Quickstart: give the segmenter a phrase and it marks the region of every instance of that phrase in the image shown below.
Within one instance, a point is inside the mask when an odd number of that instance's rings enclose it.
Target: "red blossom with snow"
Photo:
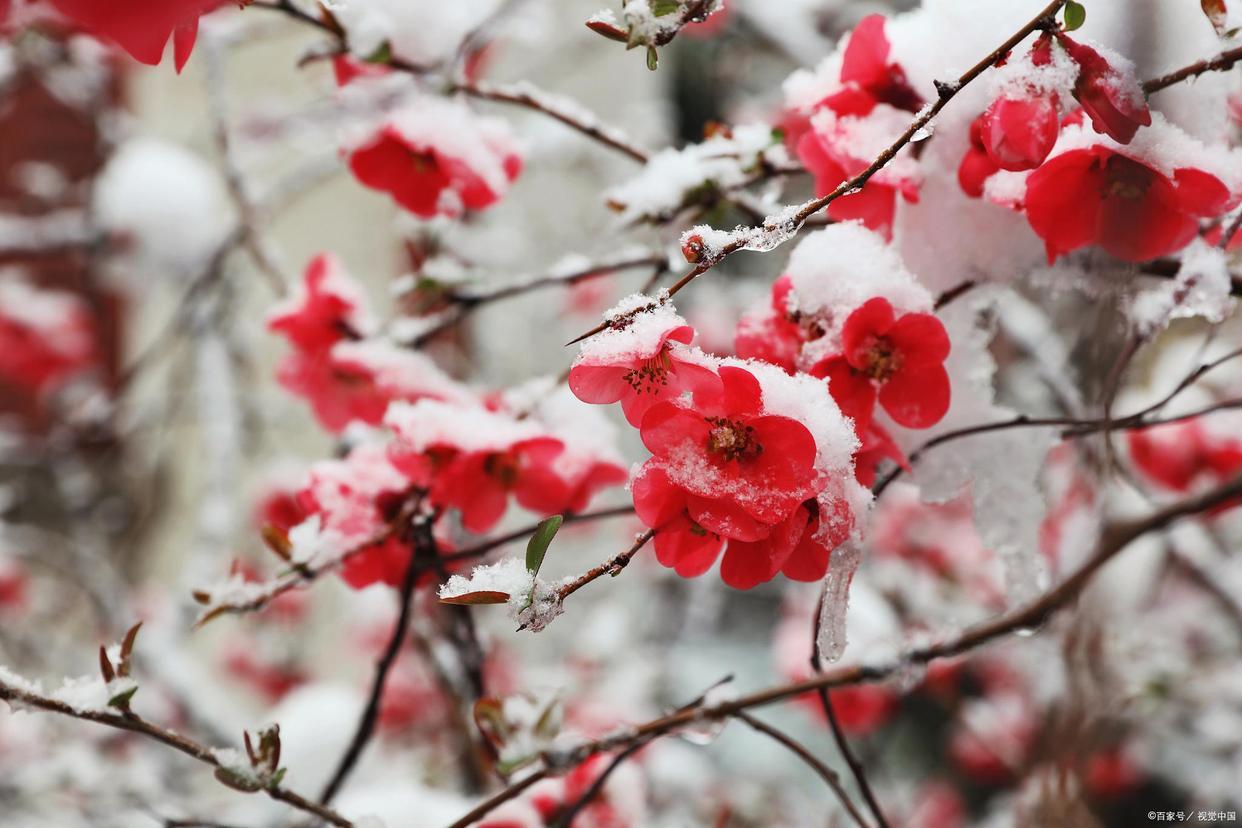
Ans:
[[[828,378],[830,391],[844,412],[862,427],[869,425],[877,401],[895,422],[908,428],[927,428],[939,421],[948,409],[951,395],[949,378],[943,364],[949,353],[950,343],[942,323],[931,314],[909,313],[898,317],[888,299],[874,298],[855,310],[846,321],[842,333],[842,353],[823,361],[813,369],[813,374]]]
[[[794,373],[804,343],[823,335],[823,326],[813,317],[808,317],[790,310],[790,295],[793,290],[792,280],[788,274],[783,274],[772,284],[770,305],[760,311],[743,314],[738,323],[734,338],[734,349],[737,356],[747,359],[758,359],[781,367],[790,373]]]
[[[1096,49],[1074,40],[1063,32],[1057,32],[1058,40],[1079,67],[1079,73],[1072,93],[1089,117],[1096,132],[1107,135],[1122,144],[1129,144],[1140,127],[1151,125],[1152,119],[1141,87],[1130,66],[1121,65],[1121,60],[1115,57],[1111,60]]]
[[[117,44],[139,62],[150,65],[159,65],[169,39],[173,41],[175,66],[179,73],[191,55],[197,37],[199,18],[224,4],[224,0],[48,0],[57,11],[85,31]]]
[[[690,343],[695,335],[693,329],[676,316],[656,320],[663,328],[651,335],[644,331],[635,348],[584,350],[575,361],[568,376],[569,387],[578,399],[591,404],[611,404],[619,402],[628,422],[635,427],[640,426],[647,411],[661,401],[676,399],[687,392],[705,401],[719,394],[721,382],[714,370],[695,357],[693,352],[680,346]]]
[[[34,287],[17,278],[5,277],[0,282],[0,383],[7,383],[37,394],[47,391],[90,368],[96,360],[93,327],[87,306],[73,294]]]
[[[858,134],[861,130],[874,131],[870,121],[878,120],[881,114],[898,115],[897,110],[887,106],[883,111],[877,110],[865,121],[854,116],[834,117],[831,111],[822,112],[811,120],[811,127],[797,142],[798,157],[814,177],[816,195],[824,196],[836,190],[841,184],[863,172],[871,164],[872,156],[860,146]],[[907,202],[918,202],[919,183],[909,170],[896,163],[871,177],[860,190],[838,198],[829,205],[827,212],[831,218],[842,221],[856,219],[872,229],[890,236],[899,194]]]
[[[1127,443],[1132,461],[1141,474],[1161,488],[1173,492],[1191,492],[1205,485],[1225,483],[1242,471],[1242,439],[1232,426],[1211,427],[1203,418],[1193,418],[1127,431]],[[1217,507],[1216,513],[1239,505],[1242,500],[1231,500]]]
[[[897,63],[890,60],[891,46],[886,33],[886,18],[879,14],[872,14],[863,18],[850,35],[842,60],[840,79],[847,89],[860,91],[875,102],[884,103],[908,112],[916,112],[924,101],[910,83],[904,69]],[[833,108],[844,105],[845,99],[839,93],[823,103]]]
[[[1177,252],[1199,234],[1199,219],[1219,217],[1237,205],[1239,198],[1214,174],[1192,167],[1179,167],[1168,175],[1139,160],[1101,145],[1060,153],[1031,174],[1026,183],[1025,210],[1032,228],[1044,241],[1050,263],[1061,255],[1095,243],[1116,257],[1131,262],[1147,261]]]
[[[390,116],[380,127],[347,148],[349,168],[363,185],[389,194],[397,204],[420,218],[428,219],[438,215],[457,217],[465,211],[480,211],[496,204],[522,170],[522,158],[514,139],[503,121],[477,116],[459,102],[446,102],[437,99],[406,107]]]

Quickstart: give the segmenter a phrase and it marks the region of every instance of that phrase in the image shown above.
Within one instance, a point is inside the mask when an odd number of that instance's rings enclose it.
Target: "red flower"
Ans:
[[[155,66],[161,61],[168,39],[173,39],[176,69],[179,73],[190,56],[196,39],[199,17],[219,7],[224,0],[51,0],[51,4],[63,15],[90,33],[113,41],[139,62]]]
[[[814,177],[816,194],[820,197],[832,192],[845,181],[861,173],[871,162],[871,158],[863,158],[856,154],[859,147],[849,128],[852,117],[841,120],[825,119],[821,116],[813,121],[812,128],[801,137],[797,145],[797,156]],[[892,168],[886,168],[872,177],[860,191],[836,199],[827,207],[828,216],[839,221],[858,220],[871,229],[889,236],[896,211],[896,200],[899,192],[909,203],[918,201],[918,181]]]
[[[923,104],[922,99],[910,84],[902,67],[889,61],[891,47],[885,32],[886,19],[880,14],[872,14],[862,19],[851,34],[843,55],[840,78],[843,83],[855,85],[876,101],[910,112],[916,112]]]
[[[795,581],[819,581],[826,574],[832,550],[848,538],[852,523],[848,510],[842,503],[836,504],[834,513],[828,522],[821,520],[821,506],[815,499],[808,499],[784,521],[772,527],[767,537],[757,541],[731,540],[721,567],[721,575],[725,583],[739,589],[748,589],[772,579],[778,572]]]
[[[691,497],[673,485],[659,465],[649,461],[642,468],[631,485],[636,512],[644,524],[657,531],[652,541],[658,561],[663,565],[674,569],[681,577],[695,577],[706,572],[718,557],[725,541],[720,534],[707,529],[696,521],[690,511]]]
[[[1044,240],[1050,263],[1059,255],[1095,243],[1122,260],[1140,262],[1168,255],[1186,246],[1198,234],[1198,219],[1219,216],[1236,206],[1237,200],[1220,180],[1207,172],[1188,167],[1177,169],[1171,178],[1137,160],[1101,146],[1068,151],[1049,160],[1028,177],[1025,201],[1027,216],[1033,230]]]
[[[694,336],[694,329],[674,318],[638,347],[621,352],[610,350],[596,354],[584,349],[570,370],[568,384],[574,395],[585,403],[610,404],[620,402],[627,421],[636,428],[640,426],[647,411],[661,401],[676,399],[686,392],[693,394],[696,400],[707,401],[720,394],[721,380],[712,369],[693,359],[689,350],[679,347],[677,343],[688,344]]]
[[[1198,418],[1131,430],[1126,435],[1131,458],[1142,474],[1161,487],[1174,492],[1189,492],[1203,482],[1224,483],[1242,471],[1242,438],[1214,433]],[[1214,514],[1242,504],[1242,499],[1235,499],[1215,509]]]
[[[285,336],[295,347],[304,352],[322,353],[344,338],[359,338],[369,327],[362,290],[350,277],[339,260],[333,254],[320,254],[313,259],[307,267],[298,293],[271,313],[267,321],[268,328]]]
[[[366,186],[389,194],[398,204],[423,219],[438,215],[457,216],[466,210],[481,210],[495,204],[522,170],[522,160],[507,129],[498,120],[477,118],[460,104],[429,100],[392,116],[378,132],[349,151],[349,165],[356,178]]]
[[[985,115],[981,115],[972,122],[969,133],[970,146],[964,156],[958,170],[958,182],[964,193],[971,198],[979,198],[983,196],[986,180],[997,172],[1000,168],[987,150],[984,140],[984,123]]]
[[[862,486],[871,487],[875,482],[878,468],[885,461],[891,461],[907,471],[910,469],[908,460],[900,448],[885,429],[873,420],[858,435],[862,445],[855,457],[855,478]]]
[[[829,389],[844,414],[854,419],[857,431],[862,432],[870,425],[876,398],[894,421],[908,428],[927,428],[939,421],[948,410],[951,395],[949,378],[943,364],[950,351],[950,343],[942,323],[929,313],[911,313],[896,317],[891,302],[878,296],[870,300],[850,314],[842,329],[842,353],[818,364],[811,373],[829,378]]]
[[[1119,69],[1096,50],[1071,38],[1062,32],[1058,32],[1059,41],[1079,67],[1079,73],[1072,93],[1089,116],[1096,132],[1107,135],[1122,144],[1129,144],[1140,126],[1150,126],[1152,122],[1142,89],[1132,72]]]
[[[780,366],[791,374],[795,371],[798,357],[805,342],[822,336],[823,328],[817,328],[814,321],[804,325],[802,320],[789,310],[788,297],[793,289],[792,280],[788,274],[783,274],[772,285],[770,306],[761,312],[744,314],[739,320],[734,339],[734,350],[737,356],[746,359],[756,359]]]
[[[503,517],[511,492],[523,507],[544,515],[556,514],[568,499],[565,484],[550,467],[563,448],[562,441],[551,437],[538,437],[518,442],[503,450],[466,452],[457,456],[444,468],[437,471],[430,494],[434,503],[459,509],[463,526],[471,532],[480,533],[490,530]]]
[[[723,391],[717,402],[692,408],[664,401],[651,408],[643,420],[640,436],[674,486],[694,497],[713,500],[712,508],[695,515],[699,523],[730,537],[753,540],[738,533],[757,522],[773,524],[784,520],[800,503],[816,494],[816,442],[804,424],[787,417],[763,414],[760,383],[749,371],[727,365],[719,370]]]
[[[994,100],[982,116],[981,139],[988,156],[999,168],[1012,171],[1034,169],[1044,161],[1056,143],[1060,127],[1058,108],[1055,96],[1044,95],[1028,97],[1005,97]]]
[[[0,383],[12,384],[34,393],[41,393],[88,369],[96,360],[93,323],[85,304],[75,295],[61,291],[36,288],[17,278],[7,276],[0,279]]]

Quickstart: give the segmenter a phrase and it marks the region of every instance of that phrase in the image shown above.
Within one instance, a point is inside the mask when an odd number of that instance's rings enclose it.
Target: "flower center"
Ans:
[[[640,362],[637,366],[623,375],[622,379],[638,394],[648,393],[657,394],[663,387],[668,385],[668,375],[672,367],[672,361],[669,355],[669,348],[665,346],[653,356]]]
[[[722,417],[704,418],[713,427],[709,433],[707,447],[710,452],[722,455],[726,461],[753,459],[763,452],[763,447],[755,438],[753,427],[740,422]]]
[[[505,453],[492,453],[484,461],[483,467],[485,473],[499,482],[506,488],[512,488],[516,483],[519,471],[518,461],[512,455]]]
[[[1138,201],[1145,197],[1153,182],[1152,171],[1143,165],[1120,156],[1111,156],[1106,163],[1106,181],[1103,194],[1105,198],[1110,197],[1133,201]]]
[[[868,377],[879,382],[886,382],[902,365],[902,355],[886,337],[877,337],[866,354],[864,372]]]
[[[429,152],[412,152],[412,160],[415,172],[420,175],[433,171],[437,168],[437,162],[433,153]]]

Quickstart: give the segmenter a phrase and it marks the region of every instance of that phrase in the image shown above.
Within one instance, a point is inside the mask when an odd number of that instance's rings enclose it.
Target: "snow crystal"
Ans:
[[[507,606],[510,617],[523,628],[539,633],[561,614],[562,607],[556,586],[540,580],[527,569],[521,558],[509,558],[496,563],[475,567],[468,578],[458,575],[453,576],[441,586],[439,593],[441,599],[457,598],[474,592],[496,592],[508,595]]]
[[[443,372],[431,359],[421,352],[398,346],[381,338],[359,341],[343,341],[333,346],[331,354],[334,361],[349,366],[356,366],[366,370],[381,391],[389,396],[411,398],[424,396],[460,404],[469,404],[474,397],[466,388]]]
[[[696,190],[707,184],[725,190],[743,185],[752,179],[761,161],[782,166],[790,161],[783,145],[777,142],[769,125],[756,123],[734,127],[729,134],[718,134],[700,143],[690,145],[681,150],[666,149],[651,157],[643,169],[635,178],[605,192],[606,202],[620,211],[623,221],[668,217],[682,207]]]
[[[61,687],[50,693],[45,692],[41,683],[27,679],[0,664],[0,683],[30,695],[48,698],[65,705],[77,713],[115,713],[116,709],[108,705],[111,700],[136,690],[139,685],[133,679],[119,677],[110,682],[105,682],[101,676],[65,677],[62,681]],[[14,706],[20,708],[22,702],[17,702]],[[119,654],[119,650],[114,649],[113,654]]]
[[[641,294],[633,294],[624,298],[603,315],[612,325],[583,342],[576,364],[598,365],[605,364],[622,364],[630,361],[654,356],[661,346],[661,336],[672,329],[687,324],[670,302],[661,302],[659,296],[654,298]]]

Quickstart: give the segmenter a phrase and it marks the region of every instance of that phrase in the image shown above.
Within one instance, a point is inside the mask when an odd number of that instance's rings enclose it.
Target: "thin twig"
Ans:
[[[1202,60],[1188,65],[1166,75],[1145,82],[1142,87],[1145,94],[1149,95],[1173,85],[1209,72],[1218,71],[1225,71],[1231,68],[1242,59],[1242,47],[1235,47],[1220,54],[1213,58]]]
[[[598,796],[602,791],[610,776],[628,759],[645,746],[648,740],[640,740],[617,754],[608,765],[577,800],[559,816],[552,828],[572,828],[573,822]]]
[[[738,712],[782,702],[817,690],[881,681],[915,665],[924,665],[932,661],[957,656],[1019,631],[1037,629],[1058,612],[1074,602],[1102,567],[1137,539],[1152,532],[1161,531],[1182,518],[1200,514],[1242,495],[1242,476],[1205,493],[1173,503],[1141,519],[1112,526],[1103,533],[1094,553],[1081,567],[1056,586],[1024,606],[967,629],[964,633],[948,641],[912,649],[885,663],[841,665],[804,680],[776,686],[707,707],[687,707],[613,735],[560,750],[544,758],[548,765],[560,768],[577,764],[599,753],[610,752],[694,725],[735,716]],[[484,801],[449,828],[465,828],[550,773],[544,769]]]
[[[408,632],[413,604],[414,590],[420,575],[418,556],[412,553],[401,586],[398,617],[393,626],[389,640],[375,667],[375,675],[369,697],[350,744],[340,760],[330,780],[325,786],[320,796],[320,803],[327,804],[335,797],[353,769],[373,734],[377,723],[388,676],[400,653]]]
[[[214,750],[187,737],[149,722],[132,712],[121,714],[89,709],[78,709],[58,700],[21,688],[12,686],[0,679],[0,700],[12,705],[38,709],[144,736],[174,749],[198,761],[218,769],[223,767]],[[279,784],[267,784],[262,790],[269,797],[341,828],[352,828],[353,823],[330,808],[314,802]]]
[[[860,828],[869,828],[867,822],[849,796],[841,782],[838,774],[822,762],[806,747],[782,731],[758,719],[744,711],[740,711],[734,716],[756,730],[768,736],[790,750],[817,773],[831,788],[847,811]]]

